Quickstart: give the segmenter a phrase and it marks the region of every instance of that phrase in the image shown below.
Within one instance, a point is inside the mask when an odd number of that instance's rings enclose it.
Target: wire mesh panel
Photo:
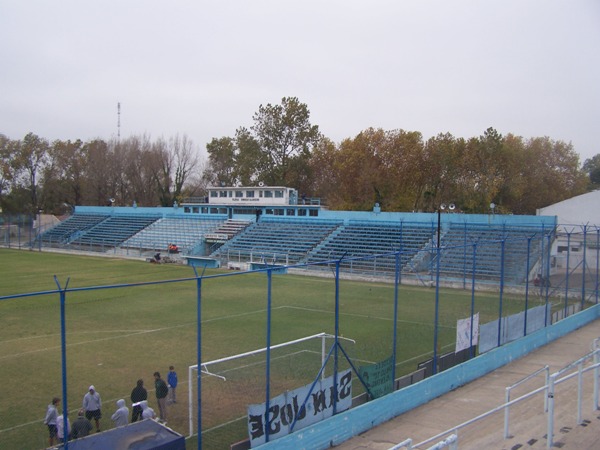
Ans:
[[[267,370],[267,348],[263,348],[241,354],[203,363],[199,368],[202,379],[202,394],[203,430],[202,434],[203,448],[219,448],[248,438],[248,405],[264,403],[266,399],[265,375]],[[274,396],[312,381],[319,373],[324,359],[332,343],[332,336],[322,333],[292,341],[274,344],[269,352],[270,388]],[[190,435],[197,433],[196,422],[197,418],[195,408],[190,408]],[[196,379],[198,366],[190,366],[190,379]],[[193,403],[196,394],[196,386],[192,380],[190,394]]]
[[[42,421],[54,397],[62,399],[61,386],[61,349],[59,299],[56,293],[32,297],[16,298],[0,302],[0,316],[2,324],[0,328],[0,361],[2,372],[4,390],[3,399],[0,403],[0,448],[45,448],[49,443],[49,431]],[[56,405],[61,412],[62,401]]]
[[[546,314],[556,321],[598,302],[598,234],[586,229],[576,240],[574,230],[558,237],[568,245],[562,258],[551,252],[554,235],[533,233],[490,238],[463,227],[452,242],[448,230],[440,236],[439,248],[430,227],[423,236],[423,252],[401,248],[377,255],[341,253],[331,260],[314,262],[315,266],[283,267],[273,260],[250,265],[250,272],[209,269],[197,272],[182,265],[149,264],[145,262],[4,250],[0,268],[4,276],[0,296],[31,292],[26,298],[3,298],[0,305],[3,324],[0,341],[10,397],[0,405],[0,444],[9,448],[38,448],[49,440],[41,424],[42,414],[53,396],[61,396],[73,418],[91,384],[103,397],[103,416],[98,427],[105,430],[115,426],[110,419],[118,399],[125,399],[131,410],[131,393],[138,380],[143,379],[150,405],[160,418],[162,409],[156,396],[155,371],[166,381],[170,365],[179,374],[176,402],[168,403],[162,417],[171,428],[185,435],[199,433],[203,448],[222,448],[249,437],[248,406],[266,404],[285,394],[348,370],[352,378],[352,395],[358,403],[387,393],[383,386],[389,378],[400,388],[476,355],[472,332],[464,323],[496,328],[490,333],[503,343],[539,329]],[[337,338],[306,340],[300,339],[323,333]],[[186,370],[201,361],[200,377]],[[28,404],[29,390],[35,394],[35,405]],[[63,396],[62,381],[68,386]]]

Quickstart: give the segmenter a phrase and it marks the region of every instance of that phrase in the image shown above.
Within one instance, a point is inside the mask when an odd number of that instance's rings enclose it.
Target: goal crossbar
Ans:
[[[268,348],[272,350],[288,346],[314,339],[321,338],[321,364],[325,364],[326,354],[326,339],[332,339],[336,336],[323,332],[317,334],[278,344],[242,353],[235,355],[201,363],[199,368],[198,364],[192,365],[188,367],[188,386],[189,408],[189,437],[193,436],[193,405],[195,404],[193,400],[193,381],[196,377],[193,377],[193,371],[198,369],[197,379],[202,373],[211,376],[217,377],[226,382],[226,377],[208,371],[208,366],[233,360],[266,352]],[[338,336],[339,339],[356,343],[353,339]]]

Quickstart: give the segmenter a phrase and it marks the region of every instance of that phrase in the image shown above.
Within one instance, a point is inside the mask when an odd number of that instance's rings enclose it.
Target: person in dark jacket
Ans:
[[[142,415],[142,410],[140,402],[147,400],[147,390],[144,388],[142,379],[138,379],[136,387],[132,391],[130,396],[132,403],[132,423],[137,421],[141,419]]]
[[[91,423],[85,416],[85,411],[81,408],[78,413],[77,419],[73,422],[72,427],[72,438],[75,439],[81,438],[89,435],[93,427]]]
[[[154,372],[155,384],[155,394],[157,399],[159,410],[159,418],[161,422],[166,422],[167,418],[167,413],[166,400],[168,393],[168,387],[165,381],[161,377],[160,372]]]

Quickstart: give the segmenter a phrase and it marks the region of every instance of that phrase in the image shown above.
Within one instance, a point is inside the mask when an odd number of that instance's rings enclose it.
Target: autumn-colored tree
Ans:
[[[385,133],[385,139],[378,153],[380,164],[380,171],[377,182],[381,197],[379,202],[384,210],[395,211],[410,211],[415,209],[426,175],[424,160],[423,142],[421,133],[402,130],[394,130]]]
[[[492,203],[495,213],[535,214],[536,209],[575,196],[600,185],[600,155],[590,159],[580,169],[579,158],[570,144],[545,137],[525,138],[511,134],[504,136],[490,126],[481,136],[464,138],[445,133],[431,138],[424,143],[420,132],[369,128],[337,144],[321,135],[317,126],[311,124],[308,107],[294,97],[284,97],[279,105],[260,105],[250,128],[238,127],[234,136],[214,139],[207,145],[209,159],[200,176],[201,164],[191,142],[186,136],[152,140],[146,136],[134,136],[121,140],[82,142],[78,140],[57,140],[50,146],[46,140],[30,133],[21,140],[13,141],[0,133],[0,203],[6,212],[35,212],[41,206],[48,211],[58,212],[64,204],[106,205],[114,198],[117,205],[171,205],[189,195],[203,195],[203,188],[212,185],[250,185],[261,182],[292,187],[308,197],[322,196],[329,208],[344,210],[371,210],[376,202],[385,211],[435,211],[442,203],[455,203],[459,211],[470,213],[490,213]]]
[[[82,204],[84,189],[87,159],[82,140],[67,141],[55,140],[48,151],[48,162],[43,171],[43,185],[41,203],[44,211],[60,214],[70,211],[71,206]]]
[[[422,182],[417,192],[418,196],[415,205],[414,210],[434,211],[442,204],[447,203],[464,204],[464,197],[467,186],[472,185],[469,171],[464,169],[466,143],[464,139],[455,137],[449,133],[444,133],[431,138],[425,144],[421,168]]]
[[[337,172],[337,183],[335,196],[330,198],[329,204],[332,209],[351,210],[371,210],[375,203],[381,203],[384,199],[382,193],[381,167],[380,154],[385,143],[386,137],[385,132],[381,129],[370,128],[358,134],[354,139],[347,139],[341,142],[334,163],[333,170]]]
[[[108,143],[100,139],[96,139],[84,144],[84,151],[87,157],[85,174],[86,182],[84,185],[84,198],[82,202],[83,205],[103,205],[107,204],[108,199],[114,195],[115,186],[113,181],[116,175],[113,171],[112,157],[113,155],[109,147]]]
[[[169,139],[169,152],[173,155],[174,161],[173,186],[172,198],[179,203],[182,203],[184,189],[192,174],[199,163],[198,156],[194,148],[192,140],[186,135],[175,135]]]
[[[336,169],[336,163],[338,150],[334,142],[324,136],[313,149],[309,163],[311,174],[310,184],[305,189],[300,191],[301,196],[303,194],[322,198],[330,207],[335,204],[339,204],[341,201],[337,196],[337,188],[339,184],[338,177],[339,172]]]
[[[561,141],[553,141],[547,137],[533,138],[527,141],[526,151],[531,153],[529,160],[530,164],[527,168],[527,176],[528,190],[524,197],[531,199],[529,205],[521,213],[535,214],[535,209],[553,204],[585,192],[588,181],[586,175],[579,167],[579,157],[574,151],[572,145]]]

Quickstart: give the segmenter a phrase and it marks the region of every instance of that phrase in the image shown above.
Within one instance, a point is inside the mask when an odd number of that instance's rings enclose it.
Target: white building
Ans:
[[[557,237],[552,249],[552,253],[554,257],[552,262],[553,268],[564,270],[568,266],[569,271],[579,272],[583,270],[584,266],[595,267],[598,263],[598,251],[600,244],[600,190],[586,193],[537,210],[537,215],[550,216],[556,216],[559,225],[557,229]],[[586,265],[582,264],[585,256]]]
[[[552,216],[557,216],[557,223],[565,225],[569,224],[574,225],[595,225],[600,226],[600,190],[591,192],[574,197],[537,210],[537,215]]]

